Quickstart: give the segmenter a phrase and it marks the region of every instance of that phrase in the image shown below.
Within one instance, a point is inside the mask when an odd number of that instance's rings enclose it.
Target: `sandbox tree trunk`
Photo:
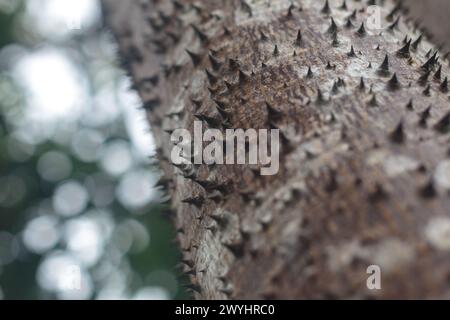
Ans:
[[[172,199],[175,223],[186,269],[196,298],[413,298],[449,297],[450,251],[450,176],[449,139],[450,111],[447,78],[449,71],[445,53],[438,50],[407,17],[397,1],[320,0],[217,0],[199,1],[179,0],[127,1],[103,0],[105,19],[117,39],[121,58],[142,98],[157,142],[159,158]],[[226,165],[178,167],[171,164],[170,132],[179,128],[192,130],[194,119],[202,118],[206,127],[260,128],[280,128],[283,139],[279,174],[262,177],[254,166]],[[369,31],[367,6],[379,4],[384,29]],[[367,267],[377,265],[381,271],[381,290],[369,290]]]

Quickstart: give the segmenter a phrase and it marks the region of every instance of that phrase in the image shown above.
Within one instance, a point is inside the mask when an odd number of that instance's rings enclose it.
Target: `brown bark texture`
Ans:
[[[450,109],[447,76],[450,70],[444,45],[439,47],[450,34],[449,7],[444,1],[290,0],[127,1],[103,0],[105,20],[117,39],[120,55],[143,101],[158,147],[158,155],[164,175],[162,182],[170,191],[178,240],[183,251],[184,268],[192,283],[189,287],[198,299],[367,298],[450,298],[450,159],[449,155]],[[210,128],[280,128],[282,139],[279,174],[261,177],[258,167],[246,165],[213,165],[173,166],[170,160],[171,149],[170,132],[180,128],[192,130],[194,120],[200,119]],[[381,290],[369,290],[367,267],[375,264],[381,269]],[[367,7],[376,4],[380,7],[382,29],[372,31],[367,24],[370,19]]]

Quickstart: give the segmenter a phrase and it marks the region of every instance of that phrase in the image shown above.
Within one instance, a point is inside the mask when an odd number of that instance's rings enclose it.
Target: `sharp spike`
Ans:
[[[446,77],[443,81],[440,86],[440,91],[443,93],[447,93],[449,91],[448,84],[448,78]]]
[[[346,54],[350,57],[356,57],[356,56],[353,45],[352,44],[350,51]]]
[[[200,114],[194,114],[194,118],[195,117],[200,120],[205,122],[212,128],[220,128],[221,124],[221,121],[212,117]]]
[[[333,37],[332,40],[332,46],[334,47],[338,47],[339,45],[338,37],[337,33],[333,33],[332,36]]]
[[[442,70],[442,66],[439,66],[438,70],[435,72],[434,77],[435,80],[440,81],[441,79]]]
[[[390,73],[389,68],[389,58],[387,54],[386,54],[384,59],[378,70],[379,74],[386,75],[388,75]]]
[[[326,101],[323,96],[322,92],[319,87],[317,90],[317,94],[316,103],[318,104],[322,104],[326,102]]]
[[[329,6],[329,2],[330,1],[326,0],[324,5],[321,11],[321,13],[326,14],[327,14],[327,15],[331,13],[330,4]]]
[[[231,35],[231,30],[225,26],[224,26],[223,30],[224,28],[224,35],[229,36]]]
[[[232,84],[229,82],[225,80],[224,79],[224,83],[227,88],[228,91],[231,91],[233,88],[233,84]]]
[[[234,70],[239,68],[239,64],[237,60],[235,59],[230,58],[229,61],[229,65],[230,69]]]
[[[329,34],[333,34],[337,32],[338,30],[338,28],[332,16],[331,18],[331,22],[330,26],[327,31]]]
[[[430,181],[420,188],[419,193],[421,197],[428,199],[432,198],[436,196],[436,191],[433,182],[433,180],[430,180]]]
[[[201,42],[205,43],[209,41],[208,36],[203,32],[196,26],[193,24],[191,24],[191,26],[193,29],[195,33],[200,40]]]
[[[360,26],[356,32],[360,37],[361,35],[361,37],[366,35],[366,31],[365,29],[364,22],[362,22]]]
[[[434,127],[435,130],[441,133],[448,133],[450,128],[450,112],[449,112],[442,117]]]
[[[330,174],[330,178],[325,187],[325,189],[328,193],[332,193],[336,191],[339,187],[338,182],[336,175],[337,175],[335,171],[331,169]]]
[[[433,107],[429,106],[424,111],[420,113],[419,118],[420,116],[419,125],[422,127],[426,127],[427,125],[427,121],[430,116],[431,108]]]
[[[144,102],[143,107],[144,110],[149,111],[150,111],[159,106],[160,106],[161,102],[159,98],[152,98],[154,99],[150,99]]]
[[[398,125],[396,127],[391,133],[390,136],[390,140],[395,143],[400,144],[404,143],[405,137],[403,123],[401,120]]]
[[[377,183],[374,191],[370,193],[369,198],[372,201],[377,202],[385,199],[388,198],[388,194],[387,193],[382,186],[378,183]]]
[[[360,81],[358,87],[359,90],[361,91],[365,91],[365,86],[366,88],[365,84],[363,76],[362,78],[361,76]]]
[[[267,109],[268,117],[271,119],[277,118],[281,116],[282,114],[282,112],[276,109],[267,102],[265,102],[266,107]]]
[[[428,71],[421,75],[421,76],[418,80],[419,85],[424,86],[427,84],[429,76],[431,72],[431,70]]]
[[[354,27],[354,26],[350,18],[347,18],[347,20],[345,24],[345,28],[349,29],[353,29]]]
[[[226,107],[224,102],[214,99],[212,100],[215,102],[217,111],[219,112],[224,119],[228,119],[230,116],[230,112],[226,111]]]
[[[252,17],[253,16],[253,12],[251,7],[245,0],[241,0],[241,9],[247,13],[249,17]]]
[[[233,289],[230,287],[223,287],[225,288],[220,288],[219,291],[223,293],[227,296],[229,296],[233,293]]]
[[[411,98],[410,100],[406,106],[406,109],[410,111],[413,111],[414,109],[413,105],[413,101]]]
[[[191,204],[198,207],[202,206],[205,200],[202,196],[195,196],[197,197],[192,197],[186,198],[181,201],[183,203]]]
[[[430,96],[431,94],[431,87],[432,86],[428,85],[423,92],[423,95],[426,96]]]
[[[396,73],[394,73],[394,74],[388,82],[388,84],[387,85],[389,90],[393,90],[394,91],[399,89],[400,87],[400,82],[398,80]]]
[[[269,39],[263,31],[260,31],[260,38],[262,41],[266,41],[269,40]]]
[[[275,45],[273,53],[274,56],[278,56],[279,54],[279,52],[278,45]]]
[[[239,71],[239,82],[240,84],[244,84],[247,81],[248,77],[240,68]]]
[[[183,287],[187,288],[185,289],[189,289],[199,294],[201,294],[202,290],[200,286],[195,284],[186,284],[188,285],[183,285]]]
[[[292,18],[293,16],[293,11],[295,8],[294,4],[291,3],[291,4],[288,9],[287,16],[288,18]]]
[[[190,50],[187,49],[185,50],[191,59],[194,65],[194,66],[198,66],[201,62],[202,61],[202,57],[201,55],[190,51]]]
[[[208,69],[205,69],[205,72],[207,76],[208,80],[211,85],[215,85],[213,84],[217,83],[218,78],[208,71]]]
[[[334,81],[331,91],[332,94],[334,95],[338,94],[339,90],[338,86],[336,81]]]
[[[193,267],[194,269],[195,264],[193,260],[191,259],[182,259],[181,262],[187,266],[192,269]],[[184,234],[184,231],[183,232]]]
[[[355,18],[356,20],[357,11],[355,8],[350,15],[349,14],[348,19],[354,20]]]
[[[417,50],[417,49],[423,38],[423,34],[421,34],[411,45],[411,46],[413,50]]]
[[[222,65],[222,63],[211,54],[209,54],[208,57],[210,61],[211,65],[213,69],[214,70],[216,71],[220,69]]]
[[[428,70],[432,69],[432,68],[436,62],[435,57],[434,55],[428,59],[421,67],[421,69],[428,71]]]
[[[222,245],[225,247],[233,253],[236,257],[240,257],[243,255],[244,251],[243,245],[241,243],[237,244],[226,244],[226,243]]]
[[[313,73],[311,67],[308,67],[307,74],[306,73],[306,78],[311,78],[313,77]]]
[[[413,40],[409,39],[411,40],[407,41],[405,45],[397,51],[397,55],[404,58],[408,58],[410,55],[410,51],[411,41]]]
[[[401,3],[398,3],[390,12],[386,17],[387,22],[388,21],[392,21],[393,20],[395,15],[401,8]]]
[[[300,29],[299,28],[297,35],[297,37],[295,41],[295,45],[300,46],[302,43],[302,34]]]
[[[439,59],[438,54],[438,50],[436,50],[432,57],[435,64],[436,63],[437,63]]]
[[[376,95],[374,94],[372,94],[372,96],[369,102],[369,105],[373,107],[377,107],[378,106],[378,102],[376,98]]]
[[[398,16],[394,22],[390,25],[389,25],[388,29],[391,31],[395,30],[398,26],[400,20],[400,16]]]

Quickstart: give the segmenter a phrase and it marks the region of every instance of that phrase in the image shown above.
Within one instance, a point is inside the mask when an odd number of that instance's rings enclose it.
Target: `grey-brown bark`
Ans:
[[[145,104],[156,140],[162,168],[172,196],[175,222],[186,265],[197,298],[366,298],[449,298],[448,277],[450,273],[450,227],[449,202],[450,180],[449,144],[450,109],[446,76],[450,71],[444,53],[438,51],[390,0],[380,1],[385,29],[374,33],[360,26],[367,20],[366,6],[376,1],[347,0],[344,8],[341,0],[328,2],[313,0],[291,1],[238,0],[182,1],[124,1],[104,0],[106,20],[117,38],[121,55]],[[230,123],[233,128],[279,128],[286,138],[282,150],[280,172],[274,176],[259,176],[254,167],[233,165],[195,166],[193,171],[175,167],[170,162],[171,145],[169,132],[178,128],[192,129],[195,113]],[[382,290],[368,290],[366,268],[374,263],[382,269]],[[267,107],[267,103],[278,111],[276,118]]]

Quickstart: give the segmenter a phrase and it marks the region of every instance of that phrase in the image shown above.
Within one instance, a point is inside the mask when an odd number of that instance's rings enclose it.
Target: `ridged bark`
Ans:
[[[175,223],[186,269],[196,298],[210,299],[231,298],[449,298],[450,252],[450,171],[449,148],[450,109],[447,79],[449,69],[445,54],[437,49],[392,1],[347,0],[344,7],[342,1],[290,0],[130,1],[103,0],[105,16],[118,41],[120,54],[143,100],[158,148],[158,155],[172,199]],[[202,165],[189,168],[174,167],[170,161],[170,132],[179,128],[192,129],[196,114],[204,117],[206,126],[216,126],[216,122],[226,122],[234,128],[279,128],[284,136],[280,172],[274,176],[260,176],[256,167],[233,165]],[[367,6],[375,3],[381,6],[384,30],[370,32],[367,27]],[[381,266],[382,290],[369,290],[366,285],[368,265]]]

